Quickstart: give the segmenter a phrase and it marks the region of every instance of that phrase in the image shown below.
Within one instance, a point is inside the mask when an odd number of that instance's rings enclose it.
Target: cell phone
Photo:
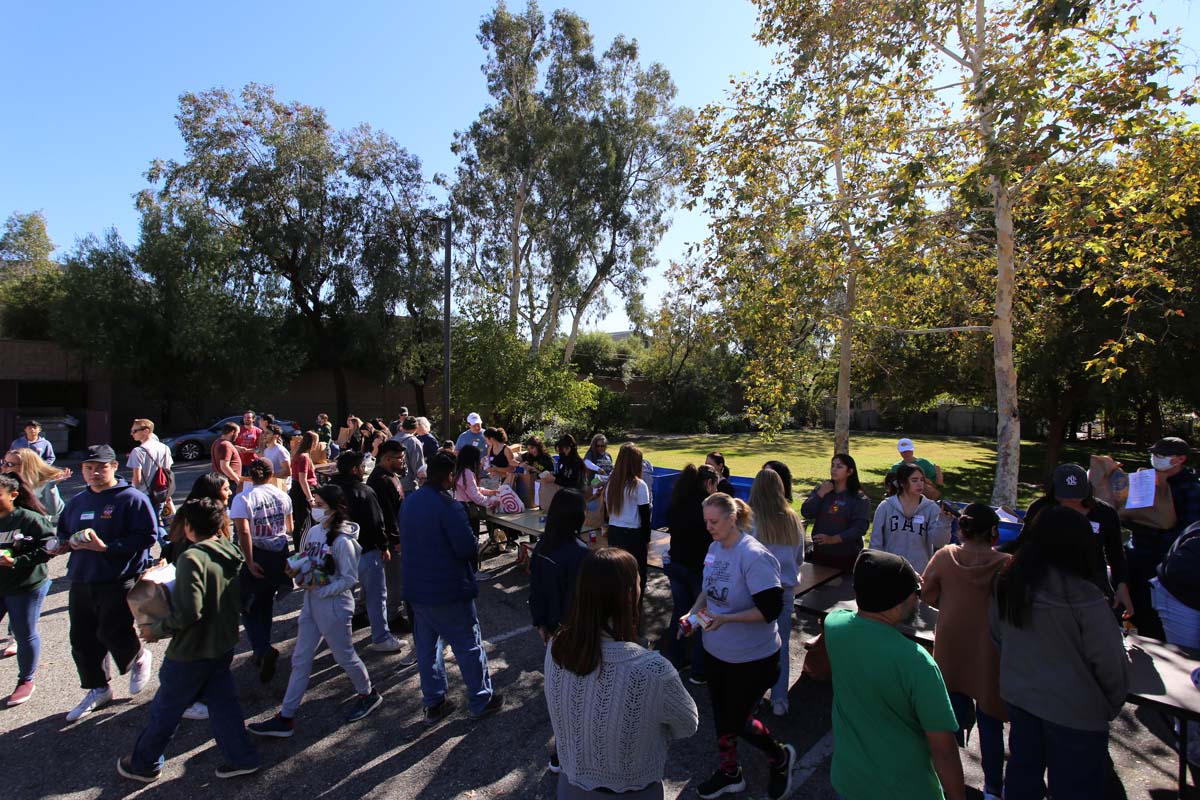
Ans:
[[[961,517],[961,512],[943,500],[938,502],[942,510],[956,518]]]

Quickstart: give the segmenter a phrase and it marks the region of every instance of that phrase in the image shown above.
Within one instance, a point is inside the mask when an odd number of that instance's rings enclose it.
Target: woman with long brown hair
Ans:
[[[294,521],[293,538],[296,550],[298,551],[310,518],[310,510],[313,505],[313,490],[317,485],[316,473],[311,453],[318,444],[318,435],[313,431],[307,431],[300,437],[298,445],[292,459],[292,481],[288,496],[292,500]]]
[[[627,551],[636,558],[640,577],[640,587],[644,591],[647,580],[648,547],[651,536],[651,513],[649,488],[641,477],[643,470],[643,455],[641,450],[630,442],[621,445],[614,468],[605,489],[605,497],[609,520],[607,532],[609,544]]]
[[[545,692],[561,764],[557,795],[560,800],[603,800],[617,794],[630,800],[660,799],[664,796],[662,780],[670,739],[690,737],[698,727],[697,706],[684,688],[674,667],[661,655],[638,645],[640,591],[636,560],[618,548],[602,548],[587,555],[580,566],[578,582],[566,620],[548,647],[544,662]]]
[[[801,520],[786,498],[783,480],[777,472],[765,467],[756,476],[750,492],[750,504],[754,517],[754,523],[751,533],[779,561],[779,576],[783,594],[782,608],[777,623],[781,642],[780,655],[780,674],[769,695],[775,716],[786,716],[788,709],[788,691],[790,687],[790,654],[789,647],[795,587],[799,582],[800,567],[804,559],[804,541]]]

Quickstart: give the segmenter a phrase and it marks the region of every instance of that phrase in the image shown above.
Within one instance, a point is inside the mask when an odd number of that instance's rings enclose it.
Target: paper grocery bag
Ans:
[[[127,603],[138,625],[151,625],[168,617],[171,611],[171,594],[174,585],[176,573],[174,565],[164,564],[147,571],[135,584],[127,595]]]

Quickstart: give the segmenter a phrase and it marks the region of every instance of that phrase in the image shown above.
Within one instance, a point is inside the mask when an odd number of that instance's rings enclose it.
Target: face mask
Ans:
[[[1160,455],[1152,454],[1150,459],[1152,467],[1157,471],[1166,471],[1172,468],[1172,457]]]
[[[327,515],[327,510],[320,507],[313,507],[311,510],[311,516],[314,522],[320,523],[326,519]]]

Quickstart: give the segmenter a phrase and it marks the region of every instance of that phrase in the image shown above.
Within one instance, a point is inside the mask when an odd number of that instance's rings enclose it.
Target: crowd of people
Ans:
[[[791,792],[797,751],[773,733],[765,718],[788,716],[793,602],[805,559],[844,571],[852,582],[857,608],[828,613],[821,638],[833,684],[833,786],[845,798],[966,796],[959,750],[977,727],[986,798],[1100,797],[1108,770],[1108,730],[1126,697],[1128,677],[1121,623],[1200,649],[1200,489],[1183,439],[1162,438],[1151,449],[1151,462],[1174,505],[1170,530],[1132,524],[1131,543],[1123,545],[1122,518],[1094,493],[1086,471],[1072,463],[1058,466],[1013,543],[998,549],[1000,516],[983,502],[959,509],[939,501],[946,477],[905,438],[873,513],[853,457],[837,453],[824,480],[793,510],[793,476],[784,462],[765,462],[742,501],[719,451],[680,471],[666,509],[670,547],[663,562],[674,606],[659,653],[647,649],[646,595],[653,500],[640,447],[624,443],[612,459],[604,436],[593,437],[583,457],[572,435],[559,437],[554,460],[540,437],[529,437],[518,454],[503,428],[487,428],[474,412],[457,441],[439,442],[405,409],[393,424],[351,417],[336,437],[326,414],[287,447],[280,426],[251,412],[225,427],[211,449],[211,467],[176,508],[172,456],[148,419],[133,420],[127,482],[111,445],[90,446],[80,468],[87,488],[64,502],[56,486],[71,473],[53,466],[54,452],[33,421],[5,455],[0,478],[0,609],[10,621],[19,679],[8,706],[31,700],[40,652],[38,618],[49,587],[48,560],[66,554],[71,652],[85,697],[66,716],[72,723],[113,701],[113,673],[128,674],[131,695],[147,687],[154,665],[147,643],[169,638],[148,722],[116,767],[126,779],[156,781],[180,719],[208,719],[223,760],[218,777],[252,774],[263,763],[254,738],[294,736],[317,649],[323,641],[355,690],[345,721],[358,723],[385,702],[353,644],[353,617],[360,606],[370,625],[370,647],[418,669],[426,724],[434,725],[456,709],[449,693],[442,645],[455,652],[471,718],[487,718],[505,705],[491,678],[477,611],[481,523],[504,485],[532,502],[539,487],[556,487],[529,563],[529,607],[533,626],[546,645],[544,690],[557,746],[550,760],[559,798],[661,798],[668,745],[697,731],[698,709],[683,682],[706,687],[716,736],[714,772],[695,787],[702,799],[745,790],[738,740],[764,754],[769,798]],[[272,682],[281,652],[272,644],[275,600],[290,591],[303,592],[285,695],[275,716],[246,726],[230,667],[243,628],[259,681]],[[135,624],[126,596],[150,566],[162,560],[175,567],[169,614]],[[902,632],[922,604],[939,610],[932,652]],[[580,534],[596,500],[607,522],[607,546],[590,548]],[[392,632],[412,628],[410,649]]]

